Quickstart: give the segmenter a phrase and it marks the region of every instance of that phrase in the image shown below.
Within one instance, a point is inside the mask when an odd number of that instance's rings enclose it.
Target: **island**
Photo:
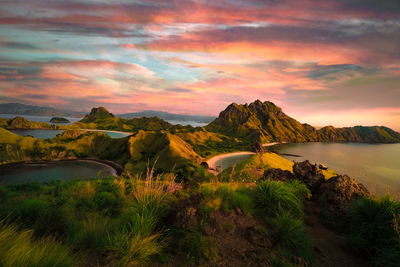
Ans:
[[[280,143],[323,142],[353,142],[400,143],[400,134],[384,126],[334,128],[330,126],[318,129],[291,118],[272,102],[256,101],[245,105],[231,104],[212,122],[204,127],[173,125],[157,117],[127,119],[116,117],[104,107],[95,108],[81,120],[71,125],[53,125],[64,131],[51,139],[42,139],[20,136],[9,131],[15,129],[42,129],[54,127],[47,123],[31,122],[21,117],[0,120],[0,172],[4,177],[12,166],[33,168],[32,163],[47,164],[56,160],[60,165],[66,160],[82,165],[86,159],[113,167],[118,175],[109,177],[99,175],[88,180],[50,181],[0,186],[0,237],[0,247],[7,248],[0,252],[0,259],[8,259],[7,266],[26,266],[19,261],[29,252],[31,266],[93,266],[147,266],[153,265],[212,266],[278,266],[323,266],[366,266],[371,261],[380,266],[394,266],[398,263],[400,247],[400,203],[392,196],[376,196],[354,178],[331,169],[329,165],[317,164],[308,161],[294,162],[266,149]],[[129,136],[113,139],[102,132],[89,130],[105,130],[129,132]],[[229,156],[247,156],[233,165],[219,164]],[[51,172],[51,179],[57,179],[56,172]]]
[[[62,117],[52,117],[50,121],[50,123],[69,123],[71,122],[67,119]]]

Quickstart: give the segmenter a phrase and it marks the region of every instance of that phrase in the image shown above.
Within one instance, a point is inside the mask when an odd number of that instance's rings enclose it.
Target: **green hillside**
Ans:
[[[225,110],[221,112],[218,118],[205,127],[207,130],[224,134],[233,137],[238,137],[250,143],[259,142],[265,143],[278,141],[283,142],[334,141],[351,142],[366,142],[389,143],[400,142],[400,134],[386,127],[380,126],[376,126],[366,127],[360,126],[341,128],[336,128],[332,126],[325,127],[319,130],[307,124],[303,124],[285,114],[281,109],[271,102],[267,101],[263,103],[257,99],[255,102],[249,104],[241,105],[234,103],[228,106]]]

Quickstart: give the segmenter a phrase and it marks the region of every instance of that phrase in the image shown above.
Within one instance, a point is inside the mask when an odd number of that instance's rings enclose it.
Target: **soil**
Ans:
[[[218,253],[218,260],[210,265],[214,266],[271,266],[269,251],[272,245],[269,239],[262,233],[258,223],[252,218],[245,216],[238,210],[236,213],[225,214],[219,211],[217,212],[213,212],[210,216],[210,221],[206,229],[206,233],[215,245]]]

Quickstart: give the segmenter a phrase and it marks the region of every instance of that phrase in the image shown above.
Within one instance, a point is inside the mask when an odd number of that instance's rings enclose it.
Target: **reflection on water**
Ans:
[[[50,123],[51,118],[53,118],[53,116],[36,116],[30,115],[12,114],[0,114],[0,118],[12,119],[18,116],[21,117],[23,117],[28,120],[34,122],[45,122],[50,124],[54,124],[67,125],[71,124],[82,119],[83,118],[64,117],[70,121],[70,123]]]
[[[27,182],[46,182],[54,180],[61,180],[84,179],[92,178],[98,176],[107,176],[112,175],[116,172],[111,167],[96,162],[88,161],[61,161],[59,162],[53,162],[37,164],[26,164],[22,163],[5,165],[0,166],[0,184],[2,185],[15,184]]]
[[[221,159],[216,162],[216,166],[218,170],[224,170],[229,168],[253,156],[253,154],[246,154],[244,155],[236,155],[228,157]]]
[[[10,129],[9,131],[18,135],[23,136],[32,136],[36,138],[43,139],[53,138],[60,133],[64,132],[62,131],[64,130],[44,130],[40,129],[36,130],[30,130],[14,129]]]
[[[330,168],[341,174],[346,174],[355,179],[359,182],[364,184],[371,191],[381,194],[385,193],[389,186],[393,192],[400,189],[400,144],[371,144],[349,143],[302,143],[298,144],[284,144],[272,148],[277,150],[281,153],[300,155],[302,157],[295,157],[284,155],[285,158],[295,161],[303,161],[307,159],[311,162],[318,163],[322,163],[326,165]]]

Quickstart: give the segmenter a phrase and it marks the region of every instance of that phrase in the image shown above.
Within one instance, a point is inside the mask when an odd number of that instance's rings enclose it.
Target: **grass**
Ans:
[[[347,236],[348,243],[353,250],[359,254],[369,258],[373,262],[375,266],[397,266],[400,255],[400,202],[388,196],[378,198],[363,198],[356,200],[348,210],[345,218],[344,229]]]
[[[262,154],[256,154],[234,166],[223,171],[220,176],[222,181],[230,181],[232,177],[236,181],[249,182],[253,182],[259,180],[262,176],[265,170],[269,168],[278,168],[292,172],[293,162],[286,159],[277,154],[269,152],[266,152]]]
[[[18,230],[18,226],[6,223],[4,220],[0,222],[0,265],[5,267],[18,266],[46,266],[50,267],[54,266],[65,267],[75,265],[75,260],[71,255],[68,248],[62,245],[56,241],[50,238],[33,239],[33,234],[32,230]]]
[[[276,216],[283,213],[289,213],[294,216],[298,217],[302,216],[303,212],[302,208],[302,204],[299,198],[296,194],[295,187],[293,186],[288,186],[287,184],[277,181],[266,180],[261,182],[260,182],[255,191],[255,201],[256,205],[261,212],[268,216]]]

